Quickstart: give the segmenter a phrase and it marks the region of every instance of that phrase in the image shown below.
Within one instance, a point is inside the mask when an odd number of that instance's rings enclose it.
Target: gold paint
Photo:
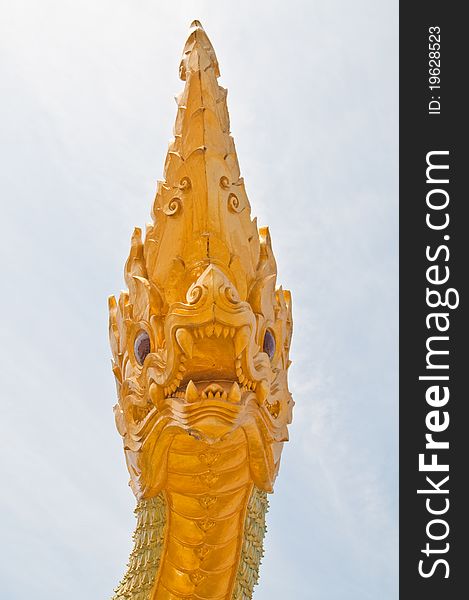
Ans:
[[[267,508],[266,493],[271,492],[278,471],[283,444],[288,438],[287,426],[291,421],[293,402],[287,386],[288,356],[292,329],[290,293],[276,287],[276,265],[267,228],[257,228],[240,175],[234,142],[230,134],[225,90],[218,85],[219,69],[215,53],[200,23],[195,20],[184,50],[179,73],[186,86],[179,97],[174,139],[169,148],[164,169],[165,180],[158,183],[152,218],[143,240],[140,228],[134,231],[124,273],[129,292],[122,292],[118,301],[110,297],[110,337],[118,396],[114,411],[130,475],[130,485],[138,501],[136,543],[127,571],[114,600],[216,599],[249,600],[258,577]],[[274,337],[276,347],[263,352],[264,336],[267,329]]]
[[[249,501],[244,530],[244,536],[240,562],[236,579],[235,587],[233,593],[232,600],[244,600],[252,597],[253,589],[259,578],[259,568],[263,553],[263,539],[266,531],[265,518],[268,508],[268,502],[266,493],[255,488]]]
[[[134,547],[130,556],[127,571],[115,592],[112,600],[147,600],[151,592],[160,560],[164,538],[164,530],[166,518],[165,511],[165,503],[161,494],[153,498],[140,501],[135,510],[137,518],[137,526],[133,536],[134,542]]]

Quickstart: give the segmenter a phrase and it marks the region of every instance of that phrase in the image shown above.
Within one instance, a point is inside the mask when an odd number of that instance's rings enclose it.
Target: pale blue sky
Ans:
[[[281,284],[293,291],[294,331],[290,385],[297,406],[268,518],[266,552],[255,600],[396,600],[397,594],[397,72],[398,51],[397,2],[368,0],[213,1],[87,0],[0,0],[0,159],[2,282],[1,407],[0,598],[7,600],[102,600],[109,597],[123,572],[131,545],[133,499],[112,412],[115,394],[107,335],[107,296],[123,288],[123,268],[133,227],[146,224],[177,109],[172,97],[182,89],[177,67],[191,20],[200,18],[216,49],[222,73],[221,84],[227,87],[232,129],[253,212],[260,225],[270,225]]]

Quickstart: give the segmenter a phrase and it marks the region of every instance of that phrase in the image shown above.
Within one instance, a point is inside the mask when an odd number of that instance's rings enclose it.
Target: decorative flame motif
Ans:
[[[138,501],[139,528],[128,571],[113,597],[120,600],[207,599],[245,600],[251,597],[258,575],[267,506],[265,494],[272,491],[294,406],[287,385],[288,356],[292,329],[290,293],[276,287],[276,265],[267,228],[258,229],[240,175],[234,143],[230,134],[225,90],[218,85],[219,67],[213,48],[198,20],[194,22],[184,50],[179,73],[186,86],[179,97],[174,139],[167,154],[163,182],[159,182],[152,212],[153,222],[147,228],[144,241],[139,228],[134,231],[124,273],[129,292],[122,292],[118,301],[110,297],[110,337],[118,396],[115,414],[117,428],[123,439],[131,487]],[[158,531],[158,542],[152,543],[152,531]]]

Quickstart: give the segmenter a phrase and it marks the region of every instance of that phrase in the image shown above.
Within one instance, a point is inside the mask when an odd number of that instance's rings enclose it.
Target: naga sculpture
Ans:
[[[267,228],[257,228],[256,220],[251,220],[250,207],[240,173],[233,139],[230,135],[225,89],[218,85],[219,69],[215,52],[199,21],[194,21],[184,51],[179,73],[186,86],[179,97],[174,136],[167,155],[163,182],[159,182],[152,212],[153,223],[147,226],[144,241],[138,227],[134,232],[124,273],[128,291],[110,299],[110,336],[118,397],[114,411],[118,431],[122,435],[132,491],[137,498],[137,524],[128,569],[115,592],[114,600],[247,600],[252,598],[263,550],[268,493],[272,492],[294,405],[287,384],[288,357],[292,327],[290,293],[276,287],[276,265]]]

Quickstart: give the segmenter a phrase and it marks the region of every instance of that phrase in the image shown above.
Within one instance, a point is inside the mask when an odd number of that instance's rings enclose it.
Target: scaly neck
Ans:
[[[210,445],[186,435],[175,436],[168,457],[168,476],[163,492],[154,499],[141,501],[137,508],[137,529],[134,535],[135,545],[129,563],[129,568],[113,600],[200,600],[249,600],[257,580],[262,551],[267,505],[266,494],[254,487],[250,477],[246,444],[244,435],[241,431],[229,441]]]

